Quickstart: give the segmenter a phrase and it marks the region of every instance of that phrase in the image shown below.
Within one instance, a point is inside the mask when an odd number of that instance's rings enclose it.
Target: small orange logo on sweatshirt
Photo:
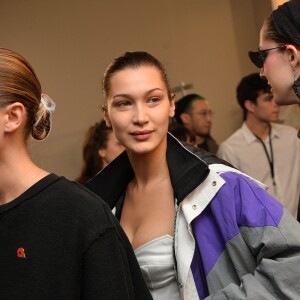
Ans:
[[[21,247],[17,249],[17,257],[22,258],[24,258],[25,260],[26,257],[24,248]]]

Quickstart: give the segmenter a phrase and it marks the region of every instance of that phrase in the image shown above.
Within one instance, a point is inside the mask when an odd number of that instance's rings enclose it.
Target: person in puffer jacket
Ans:
[[[112,127],[117,138],[126,150],[92,179],[87,183],[87,187],[100,196],[112,209],[129,239],[134,250],[149,290],[155,300],[176,299],[192,300],[198,299],[297,299],[300,294],[300,225],[281,204],[266,192],[263,185],[234,168],[224,161],[204,151],[181,143],[167,132],[169,118],[174,116],[174,96],[170,92],[166,73],[161,63],[153,56],[145,52],[128,52],[112,61],[104,75],[103,88],[106,101],[103,106],[104,117],[107,125]]]

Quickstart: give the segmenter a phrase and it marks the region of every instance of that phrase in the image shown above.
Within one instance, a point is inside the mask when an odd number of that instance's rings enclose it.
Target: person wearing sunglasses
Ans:
[[[290,0],[283,4],[273,11],[271,15],[267,17],[261,29],[260,33],[259,50],[255,52],[249,51],[249,58],[257,67],[261,69],[260,73],[262,77],[267,79],[271,87],[275,102],[280,105],[296,104],[300,104],[300,0]]]
[[[291,0],[281,5],[266,18],[260,32],[259,51],[255,52],[249,52],[249,58],[257,67],[261,69],[260,73],[262,77],[267,79],[272,88],[271,91],[274,96],[274,100],[277,104],[281,105],[300,104],[300,0]],[[297,135],[300,140],[300,128]],[[297,215],[300,215],[299,210]]]
[[[300,188],[300,141],[296,135],[296,129],[286,125],[278,124],[280,107],[274,102],[273,96],[270,92],[270,87],[265,79],[262,79],[258,73],[253,73],[242,78],[237,87],[237,100],[244,113],[244,124],[220,145],[217,155],[221,158],[229,162],[241,171],[249,175],[263,183],[268,187],[267,191],[284,205],[295,218],[297,216]]]

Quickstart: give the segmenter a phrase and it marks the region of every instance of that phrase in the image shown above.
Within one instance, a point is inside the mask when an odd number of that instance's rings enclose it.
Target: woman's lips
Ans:
[[[135,131],[130,134],[134,137],[134,139],[141,141],[146,140],[151,137],[151,135],[153,131],[148,130],[146,131]]]

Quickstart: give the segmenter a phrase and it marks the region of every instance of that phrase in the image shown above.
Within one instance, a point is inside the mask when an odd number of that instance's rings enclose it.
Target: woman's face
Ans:
[[[274,96],[274,101],[279,105],[286,105],[290,104],[299,103],[299,100],[292,88],[294,81],[294,73],[293,68],[290,61],[291,55],[290,51],[287,49],[281,50],[276,49],[268,51],[263,67],[260,72],[261,76],[266,78],[268,82],[272,89],[272,92]],[[260,39],[259,46],[260,50],[270,49],[278,46],[278,44],[273,41],[265,39],[266,28],[266,24],[264,24],[260,32]]]
[[[166,141],[167,131],[168,130],[169,118],[174,116],[175,109],[174,100],[168,99],[168,91],[159,71],[156,67],[148,66],[141,66],[137,68],[127,68],[116,73],[110,78],[110,88],[107,99],[107,110],[103,113],[108,126],[112,126],[114,132],[120,143],[124,145],[128,152],[138,154],[143,154],[152,152]]]

